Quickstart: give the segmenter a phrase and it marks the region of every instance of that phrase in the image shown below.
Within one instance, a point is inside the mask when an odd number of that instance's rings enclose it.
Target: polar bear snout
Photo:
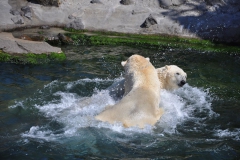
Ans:
[[[181,87],[186,84],[186,81],[184,80],[182,80],[178,85]]]

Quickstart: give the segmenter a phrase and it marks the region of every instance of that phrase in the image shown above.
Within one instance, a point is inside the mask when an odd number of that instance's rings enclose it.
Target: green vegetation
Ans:
[[[174,49],[178,48],[183,49],[190,49],[202,51],[221,52],[236,53],[240,53],[240,48],[236,46],[232,46],[225,44],[216,43],[209,40],[205,40],[194,38],[181,38],[176,36],[162,35],[151,35],[135,34],[119,33],[115,32],[95,31],[80,30],[68,29],[64,29],[70,32],[66,34],[70,39],[71,37],[74,42],[74,44],[81,45],[125,45],[129,46],[146,48],[159,49],[165,49],[170,48]]]
[[[21,64],[37,64],[48,63],[54,61],[63,61],[67,58],[66,57],[64,53],[59,53],[41,54],[36,54],[32,53],[24,54],[8,54],[0,50],[0,62],[7,62]]]
[[[44,32],[42,31],[38,31],[38,34],[42,35]]]

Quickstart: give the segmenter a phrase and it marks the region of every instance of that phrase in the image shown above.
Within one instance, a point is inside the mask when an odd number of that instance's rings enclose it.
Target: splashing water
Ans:
[[[192,121],[196,124],[197,124],[201,125],[201,121],[202,121],[208,118],[210,119],[219,115],[214,112],[211,107],[211,103],[212,99],[208,90],[205,91],[201,89],[194,87],[192,87],[187,84],[185,86],[179,89],[172,92],[167,92],[169,91],[163,90],[161,93],[161,100],[160,107],[162,106],[164,108],[165,112],[158,124],[158,126],[163,128],[165,133],[171,133],[169,134],[175,133],[177,132],[176,127],[187,121]]]
[[[218,115],[211,110],[211,95],[206,91],[190,86],[187,84],[183,87],[173,92],[162,90],[160,95],[161,101],[160,105],[164,110],[164,114],[159,121],[154,127],[146,126],[143,130],[136,127],[124,128],[121,123],[111,124],[97,121],[94,117],[102,111],[106,106],[115,104],[116,103],[110,95],[107,89],[98,90],[97,88],[94,89],[91,97],[83,97],[75,93],[70,91],[79,89],[81,91],[81,86],[85,86],[91,83],[95,83],[95,85],[99,85],[120,80],[118,79],[111,80],[95,79],[83,79],[73,82],[64,82],[54,81],[47,85],[35,95],[36,96],[25,101],[18,102],[14,105],[9,107],[12,108],[19,106],[26,108],[27,103],[28,105],[30,100],[33,108],[40,114],[51,121],[45,125],[37,126],[32,126],[29,130],[22,134],[22,137],[27,137],[39,139],[43,139],[47,141],[52,141],[59,140],[63,138],[75,136],[79,135],[79,129],[89,127],[102,128],[106,128],[116,132],[129,134],[130,133],[147,133],[164,135],[165,134],[173,134],[177,133],[177,127],[185,122],[190,120],[199,123],[204,119],[213,117],[213,115],[217,116]],[[53,121],[63,125],[58,129],[53,129],[49,123]],[[40,102],[39,101],[39,97],[41,97]]]

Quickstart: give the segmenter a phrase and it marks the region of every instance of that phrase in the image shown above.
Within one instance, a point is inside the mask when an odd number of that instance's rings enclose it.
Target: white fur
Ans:
[[[163,89],[169,90],[173,90],[177,89],[185,84],[186,82],[187,75],[182,69],[175,65],[167,65],[165,66],[157,69],[158,75],[158,77],[160,81],[160,87]]]
[[[120,63],[124,66],[125,72],[125,96],[118,103],[113,106],[107,107],[107,109],[95,117],[98,121],[99,120],[111,123],[120,122],[126,127],[137,126],[141,128],[145,127],[147,125],[154,125],[160,118],[163,113],[163,110],[159,108],[160,96],[160,83],[158,77],[157,71],[152,65],[149,61],[149,58],[145,58],[141,56],[137,55],[132,55],[134,56],[129,57],[127,61]]]

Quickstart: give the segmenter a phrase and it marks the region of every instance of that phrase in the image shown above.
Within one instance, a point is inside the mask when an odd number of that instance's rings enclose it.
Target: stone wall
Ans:
[[[130,33],[153,34],[165,34],[192,37],[196,37],[218,41],[240,43],[240,0],[154,0],[57,0],[17,0],[0,0],[0,30],[7,30],[20,27],[49,25],[50,26],[71,27],[77,29],[102,30],[111,31]]]

